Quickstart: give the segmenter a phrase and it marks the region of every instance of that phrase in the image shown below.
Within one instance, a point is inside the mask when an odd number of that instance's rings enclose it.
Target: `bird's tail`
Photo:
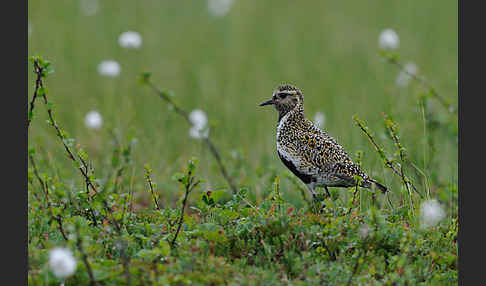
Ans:
[[[382,193],[384,193],[388,192],[388,188],[385,186],[381,184],[375,180],[371,179],[370,181],[375,184],[376,187],[382,191]]]

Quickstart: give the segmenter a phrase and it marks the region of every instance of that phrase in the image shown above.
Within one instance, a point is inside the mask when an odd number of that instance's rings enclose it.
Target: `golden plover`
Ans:
[[[353,162],[342,146],[338,144],[336,140],[321,130],[304,116],[303,95],[299,89],[290,85],[280,85],[274,91],[271,99],[260,104],[260,106],[273,105],[278,112],[278,121],[276,137],[278,154],[282,162],[305,184],[316,200],[315,187],[324,187],[329,196],[328,187],[352,187],[357,185],[356,174],[362,178],[360,186],[370,189],[373,184],[385,193],[387,188],[363,172],[358,165]]]

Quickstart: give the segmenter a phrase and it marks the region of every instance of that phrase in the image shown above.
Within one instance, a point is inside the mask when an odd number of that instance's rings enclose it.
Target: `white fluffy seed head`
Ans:
[[[380,48],[384,50],[388,50],[397,49],[399,46],[400,42],[398,34],[392,29],[388,28],[386,29],[385,29],[380,33],[378,43]]]
[[[128,31],[121,34],[118,39],[118,42],[121,47],[129,49],[137,49],[141,47],[142,43],[142,39],[141,35],[137,32],[133,31]]]
[[[396,85],[400,87],[404,87],[408,86],[409,83],[412,78],[412,75],[416,75],[418,71],[418,68],[416,64],[412,62],[408,62],[410,63],[405,64],[403,70],[401,70],[396,79]]]
[[[192,126],[189,132],[190,137],[197,139],[206,138],[209,136],[209,130],[207,127],[208,120],[205,112],[199,109],[194,109],[189,115],[189,119],[192,124]]]
[[[326,118],[324,113],[322,112],[316,112],[314,116],[314,123],[320,128],[324,127],[325,122]]]
[[[206,126],[208,121],[207,116],[205,112],[199,109],[194,109],[196,110],[192,110],[189,116],[189,118],[193,126],[204,127]]]
[[[56,277],[62,279],[66,278],[70,276],[75,273],[77,263],[75,258],[69,249],[61,248],[55,248],[49,251],[49,259],[48,263],[49,267]]]
[[[98,12],[99,8],[99,1],[97,0],[80,0],[79,3],[81,12],[86,16],[92,16],[96,14]]]
[[[102,76],[115,77],[119,76],[121,69],[119,63],[113,60],[106,60],[101,62],[98,66],[98,71]]]
[[[189,131],[189,135],[191,138],[198,139],[207,138],[209,135],[209,129],[207,128],[201,128],[197,126],[192,126]]]
[[[92,129],[97,129],[101,128],[103,121],[101,114],[97,111],[91,111],[87,113],[85,117],[85,124],[87,128]]]
[[[445,212],[440,204],[437,200],[434,199],[425,201],[421,204],[420,211],[420,217],[422,224],[422,226],[426,228],[434,226],[442,220],[445,216]]]
[[[225,16],[230,10],[233,3],[233,0],[208,0],[208,9],[210,13],[214,16],[219,17]]]

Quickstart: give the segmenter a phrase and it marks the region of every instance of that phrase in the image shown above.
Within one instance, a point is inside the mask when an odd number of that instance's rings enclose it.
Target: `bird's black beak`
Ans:
[[[271,100],[268,100],[260,104],[259,106],[271,105],[274,104],[273,99],[269,99]]]

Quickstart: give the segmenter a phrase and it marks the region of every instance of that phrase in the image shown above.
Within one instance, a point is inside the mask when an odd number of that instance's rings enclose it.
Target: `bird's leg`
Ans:
[[[318,195],[315,191],[314,188],[315,187],[314,184],[310,183],[312,184],[306,184],[306,185],[311,193],[312,193],[313,199],[312,203],[312,207],[316,213],[321,213],[323,208],[326,206],[324,205],[326,204],[322,203],[323,197]],[[326,190],[327,192],[327,187]]]
[[[330,199],[331,197],[331,195],[327,187],[328,186],[323,187],[325,188],[326,192],[329,197]]]
[[[319,201],[318,194],[315,192],[314,188],[314,184],[310,183],[312,184],[306,184],[306,185],[311,193],[312,194],[313,200],[314,202],[318,202]]]
[[[318,211],[318,207],[319,199],[317,194],[314,190],[314,188],[313,184],[306,184],[306,185],[311,193],[313,198],[312,203],[310,205],[310,209],[311,207],[312,211],[317,213]]]

